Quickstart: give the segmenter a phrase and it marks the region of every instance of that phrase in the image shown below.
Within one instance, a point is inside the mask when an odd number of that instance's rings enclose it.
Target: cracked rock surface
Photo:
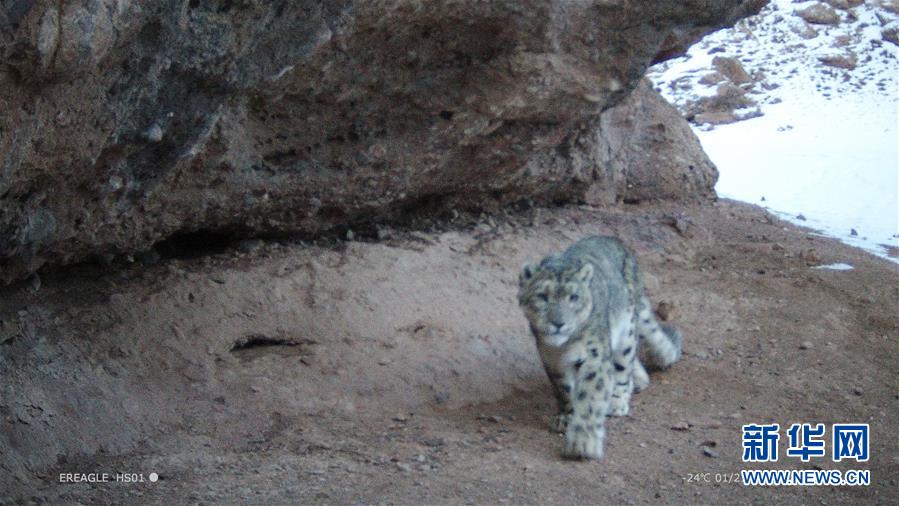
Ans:
[[[628,102],[649,64],[678,54],[705,33],[759,9],[764,1],[717,0],[709,2],[509,0],[491,2],[347,1],[236,1],[12,0],[0,12],[0,282],[23,278],[42,266],[133,254],[173,235],[203,230],[235,235],[308,234],[361,222],[390,222],[415,213],[497,208],[520,200],[604,203],[619,199],[690,198],[711,193],[716,173],[684,126],[661,105],[650,112],[640,105],[658,99],[650,89]],[[679,152],[683,161],[653,170],[642,164],[631,175],[620,157],[649,143],[675,151],[655,150],[648,160],[670,160]]]

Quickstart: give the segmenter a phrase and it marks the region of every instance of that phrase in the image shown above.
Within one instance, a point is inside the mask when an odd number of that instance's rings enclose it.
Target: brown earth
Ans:
[[[899,470],[896,414],[899,406],[899,273],[896,265],[778,220],[756,207],[722,201],[700,206],[641,204],[602,210],[585,207],[524,210],[512,215],[423,232],[380,229],[378,242],[356,231],[356,241],[307,244],[292,242],[244,243],[228,248],[207,240],[204,249],[175,248],[158,264],[113,270],[81,265],[0,291],[0,394],[0,502],[158,503],[499,504],[785,503],[894,504]],[[561,460],[561,437],[546,430],[554,405],[524,320],[515,304],[518,266],[596,232],[617,234],[639,254],[653,301],[673,305],[672,320],[685,334],[685,357],[668,371],[653,374],[651,387],[634,398],[630,417],[610,420],[606,458],[595,463]],[[740,425],[753,422],[870,422],[871,461],[859,464],[818,459],[807,465],[788,458],[766,468],[871,469],[873,484],[867,487],[756,488],[714,481],[741,470]],[[60,472],[159,473],[157,483],[59,484]],[[818,262],[853,264],[851,272],[815,269]],[[709,482],[687,480],[694,473],[711,473]]]

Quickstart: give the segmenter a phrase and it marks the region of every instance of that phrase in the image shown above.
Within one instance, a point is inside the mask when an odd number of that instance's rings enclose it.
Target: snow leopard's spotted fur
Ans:
[[[565,433],[564,455],[576,458],[601,458],[603,450],[605,416],[627,416],[631,394],[648,386],[650,378],[637,356],[640,341],[646,346],[642,357],[652,366],[664,368],[679,360],[681,353],[681,335],[675,328],[657,323],[643,288],[635,257],[616,237],[597,237],[582,239],[563,253],[552,254],[543,259],[538,266],[524,265],[520,275],[519,302],[529,322],[547,373],[553,385],[559,405],[559,413],[554,422],[554,429]]]

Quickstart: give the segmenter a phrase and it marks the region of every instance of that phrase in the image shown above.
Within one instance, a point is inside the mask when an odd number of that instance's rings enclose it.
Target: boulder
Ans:
[[[889,23],[881,28],[881,35],[882,39],[891,43],[895,45],[899,46],[899,22],[893,22]]]
[[[846,10],[852,7],[852,6],[848,0],[826,0],[827,4],[836,9]]]
[[[734,84],[738,85],[750,83],[754,80],[746,71],[738,59],[731,57],[717,56],[712,59],[712,64],[715,69],[726,77]]]
[[[875,0],[874,4],[878,7],[884,10],[893,14],[899,14],[899,0]]]
[[[853,41],[851,35],[842,34],[840,35],[834,36],[830,47],[839,48],[849,46]]]
[[[858,61],[857,57],[853,54],[849,53],[843,54],[824,55],[818,56],[818,60],[823,64],[827,66],[849,70],[855,69],[857,65]]]
[[[796,11],[794,13],[810,24],[828,25],[836,25],[840,23],[840,15],[831,7],[822,3],[817,3],[805,8]]]
[[[791,30],[804,39],[812,39],[818,36],[818,31],[812,26],[808,22],[802,21],[800,23],[795,25],[791,25]]]
[[[598,132],[602,142],[597,166],[622,176],[616,191],[617,197],[630,202],[653,199],[674,199],[678,200],[699,199],[714,196],[714,187],[718,178],[717,169],[705,153],[689,125],[683,118],[679,111],[651,88],[648,81],[643,81],[620,107],[613,108],[601,115]]]
[[[698,80],[699,83],[707,86],[716,85],[720,83],[727,78],[719,72],[715,71],[707,74],[702,77]]]
[[[726,123],[730,115],[721,113],[732,113],[736,110],[752,107],[757,105],[753,99],[747,96],[745,90],[726,80],[718,86],[714,95],[701,97],[685,105],[685,116],[695,124],[709,123],[716,124]],[[734,115],[735,120],[739,119]]]
[[[518,0],[435,2],[425,8],[420,1],[305,0],[220,2],[206,0],[143,2],[125,0],[13,1],[0,18],[0,281],[17,280],[43,266],[133,254],[175,235],[211,232],[236,237],[272,234],[317,234],[335,227],[399,219],[406,215],[461,209],[490,209],[524,199],[575,201],[586,199],[583,189],[613,184],[599,192],[616,193],[623,176],[602,165],[579,171],[577,160],[545,167],[537,161],[568,156],[565,146],[585,137],[612,134],[585,131],[603,125],[601,114],[627,98],[651,63],[679,54],[704,34],[759,10],[765,0],[714,0],[707,2]],[[659,196],[684,193],[655,183]],[[711,193],[699,176],[689,184]]]
[[[719,111],[717,112],[710,112],[697,114],[694,118],[694,123],[698,125],[721,125],[733,123],[738,121],[737,116],[731,111]]]

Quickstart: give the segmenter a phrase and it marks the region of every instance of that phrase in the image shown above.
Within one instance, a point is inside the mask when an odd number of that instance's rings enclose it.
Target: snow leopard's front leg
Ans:
[[[544,367],[552,385],[557,402],[559,412],[555,415],[551,424],[551,430],[558,432],[565,432],[573,412],[571,400],[571,395],[574,383],[574,375],[570,372],[563,374],[551,366],[544,362]]]
[[[567,457],[576,458],[591,458],[598,459],[602,457],[605,437],[605,418],[609,408],[612,389],[611,361],[607,351],[595,357],[588,353],[581,357],[574,363],[575,383],[572,395],[572,404],[573,412],[566,431],[563,454]]]
[[[628,416],[630,400],[635,387],[635,375],[640,373],[635,368],[640,365],[636,360],[637,351],[636,330],[637,313],[632,310],[621,316],[620,324],[614,331],[619,334],[612,337],[612,342],[616,343],[617,349],[612,350],[612,375],[613,383],[609,411],[609,416]]]

